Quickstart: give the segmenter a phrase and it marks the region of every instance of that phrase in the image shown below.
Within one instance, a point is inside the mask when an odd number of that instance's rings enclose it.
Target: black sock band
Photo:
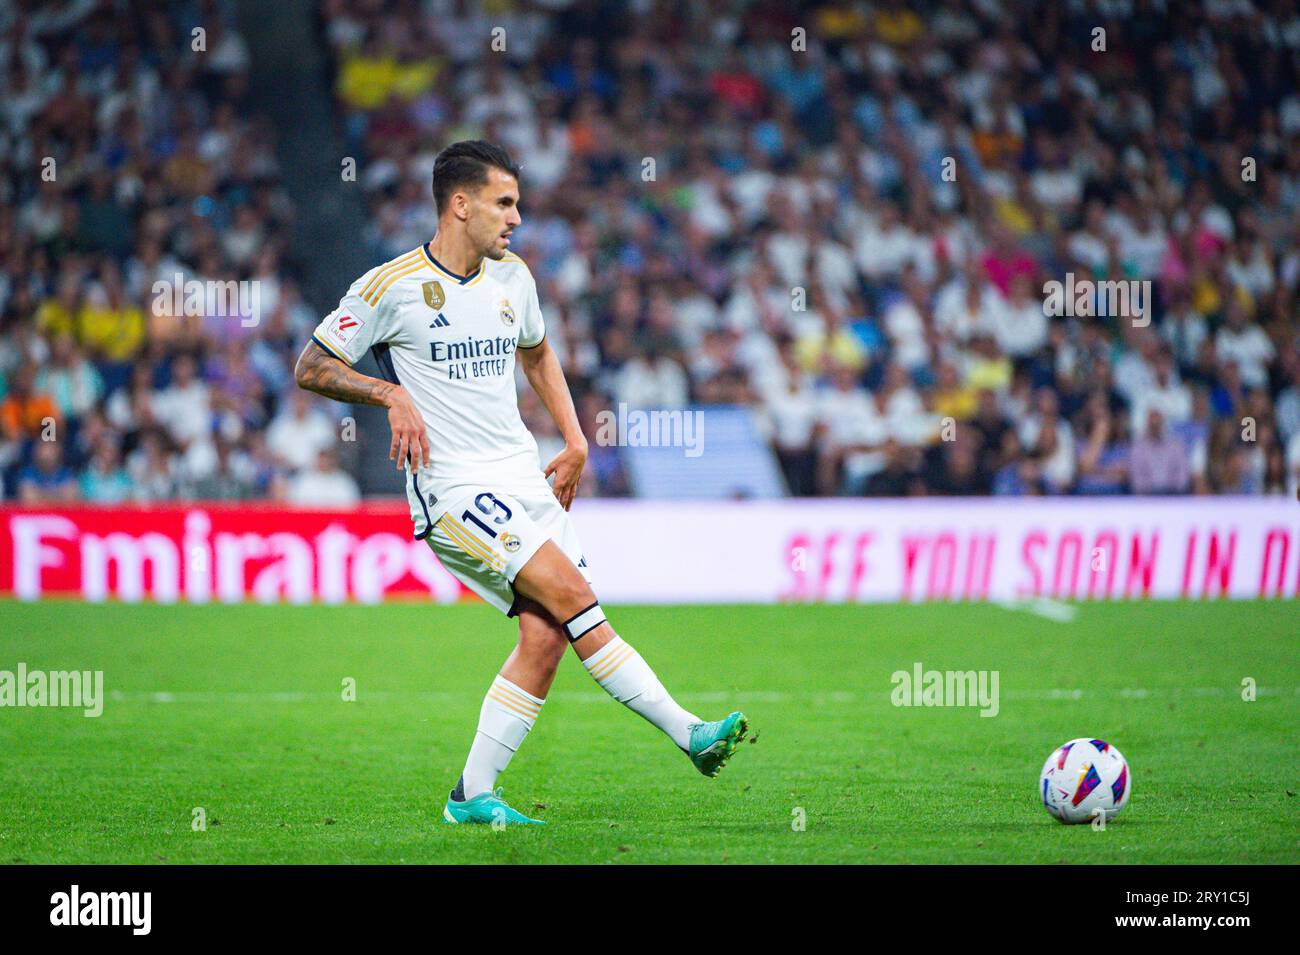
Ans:
[[[596,602],[573,616],[564,623],[570,642],[575,642],[588,632],[606,621],[606,617],[598,602]]]

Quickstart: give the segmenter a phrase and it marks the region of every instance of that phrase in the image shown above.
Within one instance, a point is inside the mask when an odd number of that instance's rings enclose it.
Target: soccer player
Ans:
[[[494,786],[538,717],[565,649],[569,645],[603,690],[663,731],[705,776],[715,777],[749,729],[742,712],[708,723],[679,706],[640,654],[613,630],[591,587],[589,569],[568,514],[588,452],[560,363],[547,341],[535,281],[524,262],[508,250],[512,231],[520,224],[518,170],[505,150],[485,141],[463,141],[448,146],[436,158],[431,184],[439,223],[432,240],[362,275],[318,327],[296,363],[298,385],[335,400],[386,407],[392,434],[389,457],[404,472],[416,537],[425,539],[447,569],[482,598],[519,622],[519,641],[487,691],[465,767],[442,812],[445,823],[539,824],[508,806]],[[566,446],[542,471],[536,443],[519,416],[515,383],[516,358],[558,427]],[[351,368],[370,349],[384,377],[365,376]]]

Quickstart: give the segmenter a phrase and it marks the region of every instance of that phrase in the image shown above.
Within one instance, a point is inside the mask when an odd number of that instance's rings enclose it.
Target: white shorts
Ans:
[[[578,537],[568,515],[553,494],[519,497],[482,488],[461,488],[438,500],[426,540],[446,569],[480,597],[511,617],[517,612],[513,581],[518,572],[547,540],[553,540],[591,584],[591,579]]]

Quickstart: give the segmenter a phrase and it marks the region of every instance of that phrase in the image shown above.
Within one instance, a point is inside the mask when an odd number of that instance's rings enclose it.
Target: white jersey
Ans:
[[[438,502],[460,486],[483,487],[514,495],[551,494],[540,467],[536,443],[519,414],[514,372],[516,347],[537,347],[546,335],[535,283],[523,260],[510,252],[500,261],[487,259],[469,276],[458,276],[437,263],[425,245],[370,271],[353,283],[337,308],[320,323],[312,337],[319,346],[351,366],[370,349],[386,379],[402,385],[409,392],[426,425],[432,461],[413,475],[408,464],[407,489],[417,536],[426,536],[442,510]]]

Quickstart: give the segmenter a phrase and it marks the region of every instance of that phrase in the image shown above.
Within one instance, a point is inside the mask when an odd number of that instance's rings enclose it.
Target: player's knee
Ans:
[[[583,577],[576,571],[556,581],[552,595],[555,606],[562,614],[571,615],[575,610],[584,608],[596,602],[597,599],[591,587]]]
[[[576,613],[596,603],[597,599],[589,584],[575,573],[575,579],[555,579],[548,582],[544,593],[540,595],[549,617],[562,622],[571,617]]]
[[[563,658],[569,644],[563,629],[557,627],[534,616],[520,629],[520,644],[521,652],[530,658],[536,666],[543,668],[553,673]]]
[[[562,621],[595,602],[597,598],[583,575],[565,554],[551,541],[547,541],[520,571],[515,581],[515,588],[543,607],[552,618]]]

